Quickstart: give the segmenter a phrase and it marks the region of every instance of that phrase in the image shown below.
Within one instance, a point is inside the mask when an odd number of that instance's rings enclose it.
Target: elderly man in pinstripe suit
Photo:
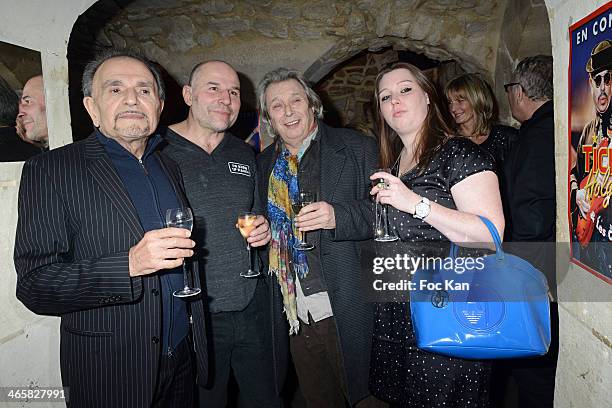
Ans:
[[[189,407],[193,398],[194,366],[201,381],[206,381],[206,349],[202,301],[188,302],[171,296],[175,289],[182,288],[180,267],[184,258],[192,256],[194,244],[187,229],[163,228],[166,209],[187,206],[176,164],[156,151],[162,137],[154,134],[163,105],[164,89],[160,74],[149,61],[132,52],[110,50],[86,66],[83,78],[84,104],[96,128],[89,138],[31,159],[24,166],[19,197],[19,213],[15,250],[15,263],[18,276],[17,297],[34,313],[61,316],[61,368],[63,385],[68,388],[69,407]],[[190,322],[191,315],[195,326],[192,331]],[[196,357],[192,364],[193,345]],[[195,284],[200,284],[196,273]]]

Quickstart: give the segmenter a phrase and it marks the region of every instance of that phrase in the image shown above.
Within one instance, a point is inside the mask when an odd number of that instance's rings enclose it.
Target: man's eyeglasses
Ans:
[[[509,88],[516,85],[520,85],[520,83],[518,82],[511,82],[503,85],[506,93],[510,92],[509,91]]]
[[[592,77],[593,82],[594,82],[596,87],[600,87],[603,78],[603,81],[605,85],[609,85],[611,77],[611,76],[610,72],[607,72],[604,74],[597,75]]]

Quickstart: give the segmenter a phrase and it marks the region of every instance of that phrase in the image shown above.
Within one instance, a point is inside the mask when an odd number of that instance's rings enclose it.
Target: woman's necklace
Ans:
[[[394,168],[397,164],[398,172],[398,178],[405,174],[409,172],[414,167],[415,163],[413,158],[408,159],[408,150],[404,147],[401,151],[394,165]]]

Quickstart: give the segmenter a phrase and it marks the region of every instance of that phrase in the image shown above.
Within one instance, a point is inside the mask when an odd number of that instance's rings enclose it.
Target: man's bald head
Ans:
[[[189,120],[193,120],[203,130],[207,132],[218,133],[224,132],[236,122],[240,108],[240,84],[238,74],[231,65],[222,61],[213,60],[200,63],[195,66],[190,75],[190,84],[183,87],[183,96],[186,104],[190,107]]]
[[[235,73],[236,71],[232,65],[224,61],[218,60],[207,60],[199,63],[193,67],[190,74],[188,82],[189,87],[193,85],[195,78],[199,75],[202,70],[208,67],[217,66],[224,66],[231,69]]]
[[[18,118],[22,123],[25,130],[25,135],[28,140],[45,144],[48,143],[48,134],[44,88],[43,79],[42,75],[38,75],[29,79],[24,86],[22,96],[19,105],[19,111]]]

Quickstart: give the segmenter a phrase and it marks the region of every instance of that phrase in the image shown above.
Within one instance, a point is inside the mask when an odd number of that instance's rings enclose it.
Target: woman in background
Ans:
[[[496,161],[497,166],[501,168],[512,143],[516,138],[518,134],[517,130],[511,127],[502,125],[493,125],[497,120],[498,111],[497,104],[490,86],[476,74],[464,74],[450,81],[445,88],[445,93],[448,103],[449,110],[454,120],[454,133],[469,139],[491,154]]]
[[[503,235],[504,223],[498,182],[492,157],[465,138],[453,137],[439,95],[431,81],[416,67],[405,63],[397,63],[379,72],[376,83],[377,126],[380,146],[380,168],[391,168],[394,175],[381,172],[372,175],[370,179],[385,178],[385,184],[377,184],[371,191],[381,203],[389,205],[389,217],[400,239],[394,243],[385,243],[385,250],[393,249],[390,245],[405,253],[410,245],[426,242],[437,248],[453,242],[466,246],[492,242],[490,234],[478,215],[488,218]],[[370,375],[370,389],[373,395],[398,407],[487,407],[488,393],[490,367],[488,363],[451,358],[418,350],[410,317],[410,302],[390,301],[376,304]]]
[[[448,83],[445,88],[445,93],[448,103],[449,111],[455,122],[454,129],[457,135],[468,138],[492,155],[495,160],[504,210],[506,225],[510,227],[509,215],[507,209],[507,199],[504,194],[505,190],[505,184],[504,163],[512,145],[518,137],[518,132],[515,128],[499,124],[495,124],[498,118],[498,106],[491,88],[488,83],[475,74],[466,74],[455,78]]]

